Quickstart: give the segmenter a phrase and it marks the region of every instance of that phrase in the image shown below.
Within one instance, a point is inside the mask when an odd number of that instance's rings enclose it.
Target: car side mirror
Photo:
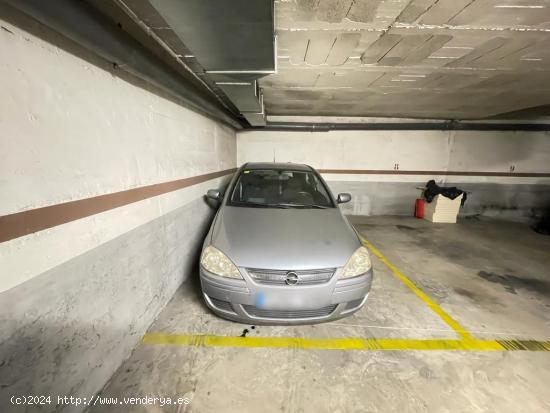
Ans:
[[[340,193],[339,195],[338,193],[337,202],[338,204],[345,203],[346,203],[352,200],[351,194],[347,193]]]
[[[207,191],[207,197],[213,200],[219,201],[221,198],[221,193],[219,190],[215,189],[211,189]]]

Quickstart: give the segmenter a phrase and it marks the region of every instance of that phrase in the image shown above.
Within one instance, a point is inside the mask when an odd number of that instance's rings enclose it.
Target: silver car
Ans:
[[[351,201],[351,195],[343,193],[334,198],[321,176],[311,166],[289,163],[247,163],[236,172],[223,196],[220,190],[209,190],[207,196],[221,204],[204,243],[200,261],[200,276],[203,295],[208,307],[219,316],[239,322],[255,324],[301,324],[334,320],[351,314],[363,306],[370,290],[373,273],[368,251],[361,243],[354,229],[343,216],[337,204]]]

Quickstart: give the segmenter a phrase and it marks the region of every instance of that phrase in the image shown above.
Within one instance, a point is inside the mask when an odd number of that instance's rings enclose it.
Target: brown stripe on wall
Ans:
[[[159,195],[177,190],[236,172],[236,168],[225,170],[167,182],[127,190],[114,193],[29,210],[0,217],[0,242],[6,241],[76,220]],[[550,173],[483,172],[451,171],[421,171],[397,170],[335,169],[319,169],[319,172],[327,174],[359,174],[382,175],[420,175],[443,176],[489,176],[534,178],[539,177],[550,177]]]
[[[29,210],[0,217],[0,243],[16,238],[53,227],[142,200],[164,194],[236,172],[236,168],[225,170],[167,182],[140,187],[114,193],[97,196]]]
[[[457,171],[425,171],[403,170],[371,170],[349,169],[319,169],[319,173],[332,174],[356,174],[379,175],[421,175],[444,176],[484,176],[507,177],[526,177],[531,178],[546,177],[550,177],[550,173],[534,173],[530,172],[526,173],[506,172],[491,172],[483,171],[479,172]]]

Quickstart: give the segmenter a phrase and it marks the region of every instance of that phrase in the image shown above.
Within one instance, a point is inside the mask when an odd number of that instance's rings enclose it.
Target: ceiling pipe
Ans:
[[[289,122],[268,122],[265,127],[247,128],[250,130],[281,131],[316,132],[341,131],[358,130],[406,130],[410,131],[419,130],[446,130],[479,131],[550,131],[550,123],[544,123],[535,124],[525,123],[470,123],[451,120],[452,121],[432,122],[420,122],[394,123],[390,122],[382,123],[311,123]]]
[[[134,39],[124,32],[96,10],[84,1],[74,0],[58,0],[54,1],[32,0],[6,0],[11,6],[95,53],[108,61],[113,63],[116,68],[123,70],[160,88],[182,102],[187,106],[195,110],[220,121],[236,129],[243,129],[243,124],[236,116],[218,102],[200,95],[205,92],[187,82],[176,72],[162,64],[155,56]]]

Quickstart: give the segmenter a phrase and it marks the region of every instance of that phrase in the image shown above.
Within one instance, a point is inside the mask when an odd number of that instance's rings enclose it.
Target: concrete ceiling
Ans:
[[[278,38],[278,72],[260,79],[267,115],[344,116],[364,116],[451,119],[482,119],[513,112],[529,117],[531,108],[540,115],[540,108],[550,103],[550,0],[275,0],[275,25]]]

